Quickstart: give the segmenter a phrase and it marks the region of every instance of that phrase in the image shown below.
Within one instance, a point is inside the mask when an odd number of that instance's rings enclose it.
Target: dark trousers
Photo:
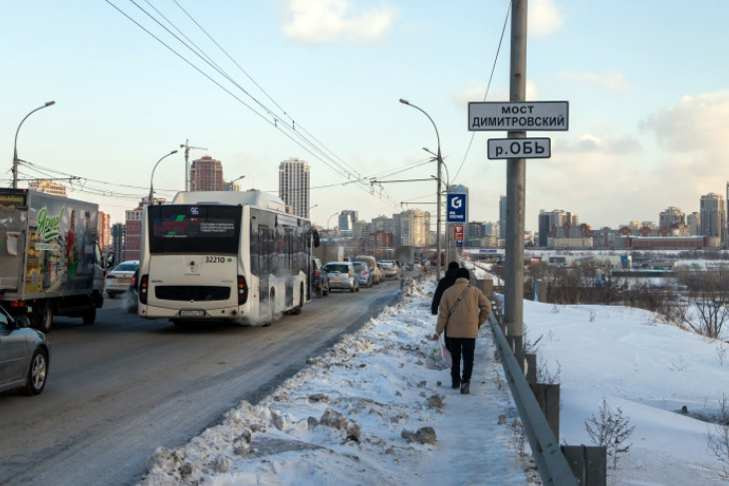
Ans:
[[[450,353],[452,358],[451,377],[454,384],[459,384],[463,382],[470,382],[473,367],[475,346],[475,338],[450,338],[446,336],[446,347]],[[463,359],[463,373],[461,377],[461,356]]]

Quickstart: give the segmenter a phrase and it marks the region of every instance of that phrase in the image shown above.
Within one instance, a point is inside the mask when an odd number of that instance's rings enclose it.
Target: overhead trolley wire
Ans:
[[[482,101],[486,101],[491,87],[494,74],[501,49],[511,9],[511,1],[508,1],[507,10],[498,43],[496,52]],[[467,159],[476,135],[476,132],[472,132],[465,152],[461,163],[453,179],[452,183],[455,183]]]

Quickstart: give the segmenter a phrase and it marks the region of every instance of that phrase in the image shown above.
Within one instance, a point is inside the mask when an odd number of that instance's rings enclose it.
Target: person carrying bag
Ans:
[[[432,340],[437,340],[444,332],[446,346],[451,355],[451,367],[452,389],[460,388],[460,393],[465,394],[470,393],[470,382],[473,366],[476,338],[480,327],[486,320],[491,310],[490,302],[480,290],[470,285],[470,275],[467,269],[458,269],[456,282],[444,292],[440,302],[437,325]],[[461,358],[463,358],[463,372],[461,376]]]

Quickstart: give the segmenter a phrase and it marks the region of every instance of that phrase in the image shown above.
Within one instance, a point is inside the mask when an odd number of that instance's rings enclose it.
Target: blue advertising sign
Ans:
[[[449,193],[447,196],[447,223],[466,223],[466,208],[467,200],[466,202],[467,195],[463,193]]]

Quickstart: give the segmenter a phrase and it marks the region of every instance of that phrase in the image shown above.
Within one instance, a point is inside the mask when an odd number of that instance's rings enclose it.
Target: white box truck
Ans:
[[[98,243],[98,208],[96,204],[24,189],[4,189],[0,190],[0,303],[13,315],[28,315],[33,326],[45,332],[51,331],[54,316],[60,315],[82,318],[85,324],[94,324],[96,316],[96,309],[103,306],[104,273]]]

